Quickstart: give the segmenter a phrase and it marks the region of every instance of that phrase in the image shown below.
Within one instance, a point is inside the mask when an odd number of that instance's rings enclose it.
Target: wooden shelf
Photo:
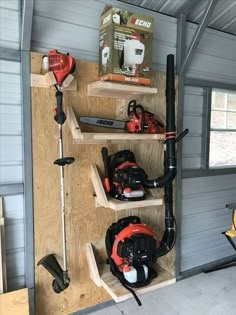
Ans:
[[[118,211],[126,209],[138,208],[163,205],[163,201],[162,197],[158,198],[151,196],[151,194],[147,195],[146,199],[145,200],[137,201],[120,201],[110,197],[105,193],[100,176],[99,175],[97,168],[95,164],[91,164],[91,178],[92,182],[95,192],[96,195],[95,200],[95,206],[97,207],[101,207],[110,208],[116,211]]]
[[[107,97],[123,99],[132,99],[130,98],[140,99],[144,96],[143,95],[157,94],[157,88],[150,87],[139,85],[130,84],[124,83],[116,83],[108,81],[97,81],[88,84],[88,95],[90,96]]]
[[[90,277],[98,287],[103,287],[114,300],[118,303],[126,300],[134,297],[126,288],[122,286],[120,282],[110,271],[109,265],[105,264],[97,264],[95,258],[92,244],[88,243],[86,246],[86,252],[89,269],[90,273]],[[134,289],[137,295],[143,294],[174,283],[177,281],[174,276],[158,265],[156,265],[156,269],[158,274],[157,278],[153,279],[151,283],[147,286],[140,288]]]
[[[82,132],[74,113],[72,106],[67,106],[67,114],[68,122],[72,135],[74,144],[119,144],[123,142],[130,141],[133,143],[140,143],[140,141],[145,141],[145,143],[152,143],[156,141],[165,139],[165,134],[133,134],[124,132],[116,133],[96,133]]]

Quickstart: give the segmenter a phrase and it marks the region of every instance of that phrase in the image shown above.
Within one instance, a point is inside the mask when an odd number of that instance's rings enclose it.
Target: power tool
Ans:
[[[138,288],[149,284],[153,278],[157,277],[157,273],[153,266],[157,259],[156,253],[160,245],[160,242],[155,234],[146,224],[142,223],[139,217],[135,216],[132,216],[123,218],[112,224],[108,229],[106,233],[105,242],[111,272],[120,280],[121,284],[131,292],[134,296],[139,305],[142,305],[132,288]]]
[[[82,116],[78,119],[82,123],[103,127],[115,129],[122,129],[129,133],[138,133],[161,134],[165,133],[164,125],[160,120],[156,118],[154,114],[150,112],[145,110],[141,104],[137,104],[136,99],[129,102],[127,110],[127,115],[129,119],[128,121],[115,120],[104,118],[98,117]]]
[[[136,162],[135,157],[132,151],[128,150],[123,150],[116,153],[112,155],[108,156],[108,151],[106,147],[102,147],[101,151],[104,165],[105,177],[103,182],[105,190],[108,193],[114,198],[125,201],[134,201],[143,200],[145,197],[145,193],[143,185],[143,179],[148,177],[143,169],[139,167]]]
[[[38,263],[38,265],[42,265],[54,278],[52,283],[52,287],[55,293],[59,293],[65,290],[69,286],[70,280],[68,273],[67,264],[66,234],[65,221],[65,200],[64,177],[64,166],[70,164],[74,162],[74,157],[63,157],[63,145],[62,126],[66,120],[66,116],[63,110],[63,94],[61,91],[63,83],[67,76],[75,70],[75,59],[68,54],[63,54],[55,50],[50,50],[47,57],[48,70],[53,72],[57,83],[55,84],[56,92],[55,96],[57,101],[57,105],[55,109],[55,114],[54,119],[58,124],[59,155],[59,159],[55,160],[54,164],[60,166],[60,177],[61,199],[61,217],[62,239],[63,263],[63,270],[54,254],[50,254],[43,257]]]
[[[164,188],[165,215],[165,229],[161,241],[157,238],[155,232],[146,225],[142,223],[139,217],[134,216],[123,218],[112,224],[107,231],[105,241],[108,261],[112,274],[116,276],[124,287],[128,289],[133,295],[139,306],[141,303],[133,289],[148,285],[157,275],[154,265],[158,258],[170,252],[175,245],[176,237],[176,222],[173,209],[173,182],[177,172],[176,149],[176,143],[182,139],[188,132],[188,128],[184,131],[176,138],[175,125],[175,97],[174,74],[174,55],[167,55],[167,62],[166,89],[166,138],[164,141],[164,174],[156,179],[148,179],[147,175],[143,169],[137,166],[133,153],[128,150],[123,150],[109,157],[107,152],[107,148],[102,148],[102,154],[105,171],[104,186],[106,191],[115,198],[122,200],[132,200],[132,195],[126,196],[126,188],[129,187],[131,192],[140,191],[141,187],[154,188]],[[124,163],[124,159],[128,161]]]

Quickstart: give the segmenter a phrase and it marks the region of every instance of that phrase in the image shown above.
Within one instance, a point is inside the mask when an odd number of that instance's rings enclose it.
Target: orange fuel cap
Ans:
[[[130,271],[130,266],[129,265],[125,265],[123,269],[123,271],[128,272]]]

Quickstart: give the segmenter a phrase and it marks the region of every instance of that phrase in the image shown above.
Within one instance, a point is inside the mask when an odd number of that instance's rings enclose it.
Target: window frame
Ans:
[[[189,178],[204,177],[222,175],[232,174],[236,174],[236,167],[232,166],[226,167],[209,168],[209,160],[210,138],[210,130],[211,108],[211,95],[212,89],[224,90],[233,91],[236,93],[236,85],[234,84],[215,82],[188,77],[186,77],[184,83],[185,87],[186,86],[198,87],[203,88],[203,104],[202,127],[202,150],[201,165],[199,169],[188,169],[182,170],[181,175],[182,173],[182,178]]]
[[[207,156],[205,160],[206,160],[206,169],[213,170],[218,170],[222,169],[222,170],[226,169],[230,170],[232,169],[236,169],[236,165],[235,165],[213,166],[215,167],[210,166],[210,135],[211,131],[222,132],[235,132],[236,134],[236,128],[234,129],[230,129],[226,127],[224,128],[211,128],[211,117],[212,111],[217,111],[226,113],[231,112],[232,112],[236,113],[236,110],[228,110],[228,94],[236,94],[236,90],[228,89],[222,89],[211,87],[213,88],[208,88],[207,94],[208,92],[209,94],[207,100],[207,113],[208,117],[207,124],[207,139],[208,137],[207,146]],[[226,98],[224,101],[225,103],[225,108],[223,109],[212,109],[212,94],[215,90],[215,92],[224,93]],[[204,134],[202,134],[202,142],[204,142],[207,140],[204,138]],[[227,124],[227,116],[226,114],[225,123],[225,127]]]

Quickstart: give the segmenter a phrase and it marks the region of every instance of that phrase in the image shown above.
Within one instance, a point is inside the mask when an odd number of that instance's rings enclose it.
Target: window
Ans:
[[[213,89],[212,91],[211,104],[211,111],[210,132],[209,168],[236,167],[236,92],[230,91],[225,91]]]

